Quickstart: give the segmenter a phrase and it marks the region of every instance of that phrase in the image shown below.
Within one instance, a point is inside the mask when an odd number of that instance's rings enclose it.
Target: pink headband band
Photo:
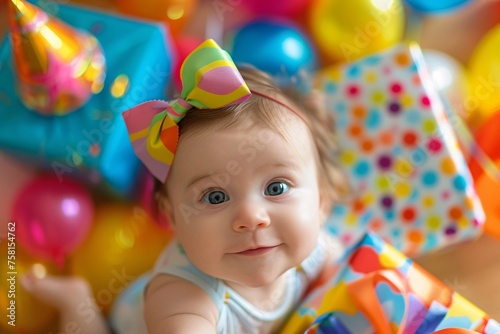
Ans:
[[[296,115],[310,128],[310,124],[308,120],[299,112],[294,108],[282,101],[276,98],[262,92],[251,90],[251,93],[257,95],[261,96],[270,100],[284,107],[292,112]]]

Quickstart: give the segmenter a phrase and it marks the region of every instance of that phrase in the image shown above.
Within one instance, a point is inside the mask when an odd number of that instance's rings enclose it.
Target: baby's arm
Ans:
[[[185,280],[171,276],[165,275],[160,275],[153,279],[146,291],[145,310],[145,320],[150,334],[190,334],[194,333],[205,334],[215,334],[218,317],[218,311],[215,305],[207,293],[197,286]]]

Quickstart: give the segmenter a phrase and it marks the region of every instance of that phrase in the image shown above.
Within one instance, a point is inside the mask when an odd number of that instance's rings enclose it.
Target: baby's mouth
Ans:
[[[254,256],[264,254],[269,252],[277,248],[280,245],[277,245],[273,246],[263,246],[253,247],[233,254],[239,255],[248,256]]]

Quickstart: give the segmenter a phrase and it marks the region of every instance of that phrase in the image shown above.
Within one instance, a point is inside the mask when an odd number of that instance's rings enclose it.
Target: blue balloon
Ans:
[[[275,77],[279,84],[287,84],[292,76],[297,77],[300,71],[304,70],[308,73],[312,73],[316,68],[317,64],[317,56],[312,44],[296,25],[290,22],[286,21],[267,19],[261,19],[248,23],[236,32],[233,41],[233,45],[228,47],[234,62],[238,65],[242,65],[249,64]]]
[[[408,4],[417,10],[426,13],[440,13],[452,10],[471,1],[472,0],[406,0]]]

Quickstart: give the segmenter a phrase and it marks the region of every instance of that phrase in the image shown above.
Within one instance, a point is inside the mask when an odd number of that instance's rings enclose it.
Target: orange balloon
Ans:
[[[160,1],[154,0],[115,0],[115,4],[118,10],[126,14],[132,15],[159,21],[166,22],[171,33],[176,36],[182,30],[189,19],[197,4],[197,0],[164,0]]]
[[[498,145],[498,136],[500,133],[500,111],[498,111],[494,114],[485,122],[478,128],[475,134],[476,143],[484,152],[487,155],[494,160],[500,159],[500,145]],[[475,159],[471,157],[469,164],[470,170],[473,177],[476,180],[484,173],[483,169]]]
[[[106,204],[96,209],[94,225],[88,237],[81,247],[73,253],[69,260],[70,273],[85,277],[93,288],[94,296],[104,315],[108,313],[116,296],[130,283],[138,277],[153,267],[157,257],[170,240],[171,234],[151,221],[145,210],[138,206],[122,204]]]
[[[470,157],[468,164],[473,178],[475,181],[475,187],[484,210],[486,217],[484,228],[485,232],[495,237],[500,238],[500,200],[498,193],[500,190],[500,180],[495,180],[486,172],[478,161],[474,157]],[[475,135],[476,143],[487,156],[494,161],[496,166],[500,169],[500,147],[498,144],[498,135],[500,132],[500,111],[498,111],[478,128]]]
[[[486,219],[484,227],[484,231],[494,237],[500,238],[500,197],[497,195],[500,191],[500,180],[494,180],[484,173],[475,181],[475,186],[486,216]],[[495,164],[500,167],[500,159],[498,159]]]
[[[26,334],[47,333],[47,329],[52,327],[57,321],[57,313],[56,309],[42,302],[25,290],[22,286],[19,280],[22,275],[32,271],[37,275],[53,274],[61,274],[62,272],[49,262],[39,260],[30,256],[19,247],[15,239],[6,239],[2,238],[0,242],[0,250],[4,257],[0,262],[0,306],[3,315],[0,321],[0,333],[21,333]],[[14,248],[10,246],[17,244]],[[8,238],[13,235],[7,235]],[[8,256],[14,256],[9,259]]]

